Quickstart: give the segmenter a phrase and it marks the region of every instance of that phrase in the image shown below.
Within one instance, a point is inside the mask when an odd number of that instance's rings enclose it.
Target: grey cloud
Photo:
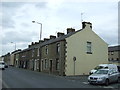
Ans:
[[[21,23],[21,26],[26,27],[24,28],[29,27],[30,27],[30,25],[26,23]]]
[[[22,3],[14,2],[3,2],[2,5],[2,12],[1,10],[2,14],[2,21],[1,19],[2,23],[1,21],[0,24],[3,28],[14,28],[15,26],[14,27],[15,23],[13,19],[13,15],[14,16],[17,9],[18,8],[25,4],[25,3],[20,2]]]
[[[38,8],[46,8],[47,6],[47,2],[39,2],[41,3],[37,3],[35,6]]]
[[[116,36],[112,36],[114,37],[109,36],[105,35],[107,36],[103,36],[104,40],[106,41],[108,45],[111,45],[118,44],[118,37]]]
[[[4,37],[2,38],[3,40],[2,39],[2,44],[6,44],[10,42],[28,42],[32,41],[33,34],[32,36],[31,33],[30,33],[26,31],[24,31],[24,33],[16,31],[9,31],[7,32],[6,32]]]
[[[14,27],[15,23],[14,21],[11,17],[10,19],[8,15],[7,17],[3,17],[2,22],[1,24],[0,22],[0,25],[4,28],[2,29],[7,28],[14,28],[15,26]]]
[[[5,8],[3,7],[8,8],[15,8],[16,6],[16,8],[21,6],[25,4],[24,2],[2,2],[2,7]]]

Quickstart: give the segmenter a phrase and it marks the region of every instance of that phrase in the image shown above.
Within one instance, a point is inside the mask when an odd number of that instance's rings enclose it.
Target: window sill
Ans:
[[[85,52],[88,54],[92,54],[92,52]]]

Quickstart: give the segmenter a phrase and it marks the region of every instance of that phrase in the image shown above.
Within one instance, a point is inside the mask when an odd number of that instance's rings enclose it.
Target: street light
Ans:
[[[12,42],[11,43],[15,44],[15,51],[16,49],[16,43]]]
[[[32,23],[35,23],[40,24],[40,39],[41,41],[42,33],[42,23],[36,22],[37,21],[32,21]]]
[[[35,23],[40,24],[40,39],[41,41],[42,33],[42,23],[36,22],[37,21],[32,21],[32,23]],[[37,49],[40,51],[39,60],[39,71],[42,71],[40,70],[41,64],[41,47]]]

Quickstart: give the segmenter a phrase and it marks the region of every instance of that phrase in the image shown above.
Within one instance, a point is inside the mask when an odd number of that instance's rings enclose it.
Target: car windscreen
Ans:
[[[98,66],[93,69],[97,70],[102,69],[104,67],[102,66]]]
[[[108,70],[99,70],[94,73],[96,74],[108,74]]]

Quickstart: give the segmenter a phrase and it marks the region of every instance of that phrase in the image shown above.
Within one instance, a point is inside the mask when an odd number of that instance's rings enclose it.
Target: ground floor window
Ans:
[[[56,70],[59,70],[60,68],[60,63],[58,57],[56,60]]]
[[[44,68],[47,69],[48,69],[48,67],[49,63],[47,59],[45,59],[44,64]]]
[[[37,59],[37,65],[36,66],[38,71],[39,69],[39,59]]]

